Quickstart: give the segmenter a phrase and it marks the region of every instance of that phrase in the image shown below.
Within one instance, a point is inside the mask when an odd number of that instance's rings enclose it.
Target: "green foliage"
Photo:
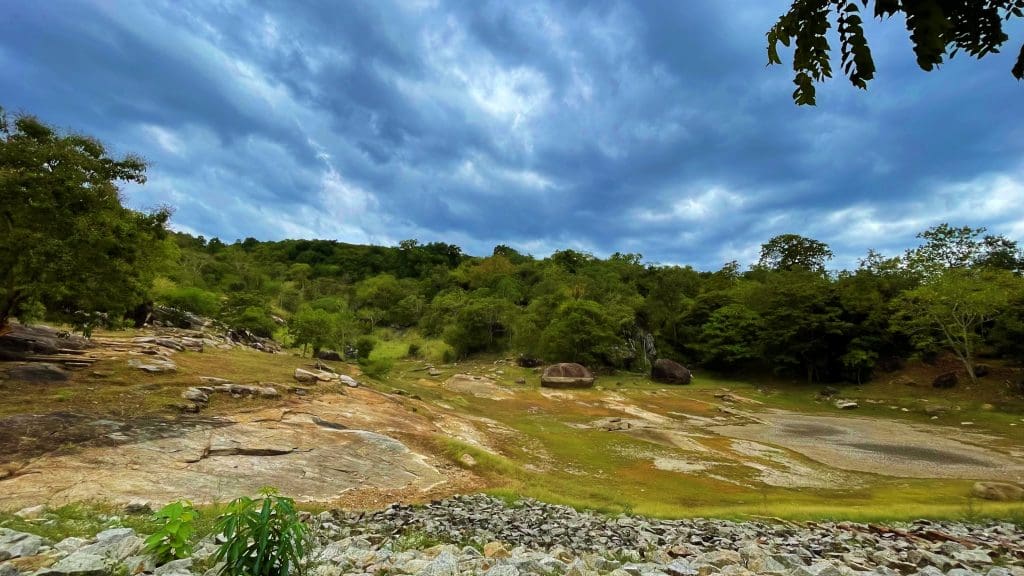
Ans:
[[[357,350],[357,354],[360,359],[368,359],[372,353],[377,343],[377,339],[372,336],[364,335],[357,338],[355,345]]]
[[[41,303],[52,312],[97,311],[116,316],[144,300],[157,269],[168,256],[170,247],[165,242],[169,210],[160,210],[147,214],[124,208],[117,185],[121,182],[145,183],[145,163],[137,157],[112,158],[98,140],[75,134],[63,135],[30,115],[9,119],[0,108],[0,331],[6,326],[11,316],[25,313],[25,306]]]
[[[382,356],[383,357],[369,358],[360,360],[360,365],[364,374],[376,379],[383,379],[390,371],[394,367],[395,359],[390,357]]]
[[[703,327],[698,347],[706,364],[720,368],[739,367],[760,359],[762,355],[761,344],[764,325],[763,320],[758,313],[741,304],[729,304],[714,311]]]
[[[760,256],[759,265],[774,270],[784,270],[789,271],[799,269],[820,272],[825,272],[825,263],[832,258],[833,254],[828,245],[819,241],[794,234],[783,234],[772,238],[766,243],[762,245]]]
[[[359,349],[364,371],[379,378],[388,374],[395,360],[410,354],[401,342],[418,344],[412,354],[438,364],[480,353],[524,355],[551,361],[577,361],[599,368],[643,369],[651,357],[675,358],[690,366],[726,371],[771,369],[779,374],[814,381],[865,381],[877,366],[917,352],[933,354],[943,350],[933,331],[907,331],[893,322],[897,298],[951,269],[1021,273],[1021,253],[1015,241],[977,229],[944,224],[920,233],[921,246],[892,257],[870,251],[855,271],[825,272],[833,253],[825,243],[795,234],[778,235],[764,244],[759,265],[745,271],[734,261],[711,273],[687,267],[644,264],[641,255],[616,253],[604,259],[569,249],[538,260],[500,245],[489,258],[469,258],[453,247],[405,241],[395,248],[350,245],[327,241],[239,242],[232,244],[174,233],[178,259],[164,272],[153,293],[160,295],[191,287],[215,295],[221,304],[219,317],[231,326],[274,332],[284,342],[285,331],[271,323],[271,313],[287,318],[287,341],[301,347],[342,349],[353,344]],[[977,329],[977,342],[985,352],[1016,358],[1024,356],[1022,300],[1012,299],[1005,312]]]
[[[796,88],[793,97],[798,105],[815,104],[815,84],[832,77],[831,48],[827,35],[834,19],[839,34],[842,70],[855,87],[866,89],[868,82],[874,78],[875,64],[864,32],[861,7],[866,8],[873,2],[865,0],[793,0],[790,8],[767,33],[769,64],[783,64],[777,47],[795,45],[792,64]],[[998,51],[1009,38],[1003,28],[1007,21],[1024,16],[1024,0],[981,0],[969,2],[954,2],[939,0],[900,2],[896,0],[874,0],[874,17],[884,19],[899,15],[904,17],[918,65],[924,70],[930,71],[961,50],[978,59]],[[1022,48],[1011,73],[1017,78],[1024,79],[1024,47]]]
[[[317,303],[324,304],[324,300],[331,304],[336,303],[329,299],[320,299],[309,305],[304,305],[291,319],[289,323],[289,331],[293,335],[295,344],[299,346],[311,345],[314,354],[325,348],[343,348],[350,340],[355,333],[355,317],[341,306],[336,307],[332,305],[327,308],[314,307]],[[337,309],[337,312],[331,312],[327,309]]]
[[[153,518],[159,527],[145,541],[146,551],[157,558],[158,563],[162,563],[191,556],[192,552],[192,539],[195,529],[194,524],[200,513],[189,502],[179,500],[168,504],[154,514]]]
[[[257,336],[267,338],[272,337],[277,325],[271,317],[269,309],[259,306],[251,306],[246,308],[239,314],[234,316],[230,321],[232,328],[248,330]]]
[[[507,335],[508,328],[513,312],[513,306],[505,300],[494,297],[471,298],[455,312],[454,317],[450,318],[443,334],[444,340],[456,350],[457,355],[464,356],[476,352],[496,349],[501,345],[503,336]]]
[[[457,357],[454,349],[443,340],[429,339],[422,342],[419,346],[419,355],[430,362],[437,363],[449,363],[454,361]]]
[[[576,362],[591,366],[598,365],[612,352],[612,348],[620,342],[616,320],[600,304],[587,300],[573,300],[560,307],[555,318],[541,334],[541,350],[544,358],[553,362],[560,361]]]
[[[214,561],[226,563],[220,573],[227,576],[287,576],[294,572],[301,572],[301,563],[306,550],[307,528],[300,520],[293,500],[279,495],[268,489],[258,498],[241,497],[231,502],[217,522],[216,529],[224,540],[214,555]]]
[[[896,300],[896,326],[912,335],[917,346],[925,350],[938,344],[956,355],[972,380],[976,379],[974,366],[978,348],[982,340],[981,330],[1007,310],[1012,300],[1019,299],[1024,291],[1024,280],[1006,271],[985,270],[980,273],[951,267],[918,287],[904,293]]]
[[[162,303],[175,308],[205,316],[214,316],[218,314],[220,307],[219,297],[214,293],[195,287],[175,287],[157,295],[157,300]]]

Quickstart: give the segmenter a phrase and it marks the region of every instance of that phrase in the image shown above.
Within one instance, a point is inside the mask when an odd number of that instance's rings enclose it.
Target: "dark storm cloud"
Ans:
[[[690,263],[709,269],[733,258],[748,263],[771,235],[795,231],[831,243],[845,266],[871,247],[894,251],[913,243],[914,233],[942,221],[986,226],[1018,238],[1024,235],[1024,216],[1012,207],[1024,202],[1024,132],[1016,108],[1022,89],[1009,77],[1010,53],[978,63],[959,57],[935,75],[917,71],[899,22],[869,27],[880,75],[866,95],[837,80],[820,89],[818,108],[796,108],[787,69],[765,69],[764,34],[787,2],[502,2],[454,3],[423,1],[361,3],[68,1],[11,6],[0,43],[0,105],[98,136],[119,152],[136,151],[152,161],[149,184],[127,190],[134,206],[174,205],[176,226],[198,233],[233,238],[327,237],[357,242],[393,243],[406,237],[454,242],[479,255],[501,242],[541,255],[565,246],[605,254],[615,251],[642,252],[650,261]]]

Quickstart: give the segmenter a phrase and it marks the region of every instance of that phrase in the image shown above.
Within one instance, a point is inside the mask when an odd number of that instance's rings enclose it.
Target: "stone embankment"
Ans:
[[[476,574],[495,576],[593,576],[746,576],[752,574],[791,576],[921,575],[926,576],[1024,576],[1024,536],[1016,525],[1008,523],[975,524],[925,521],[887,526],[846,522],[833,523],[739,522],[700,519],[656,520],[633,516],[606,516],[528,500],[511,503],[480,495],[457,497],[420,507],[396,505],[374,513],[326,512],[308,518],[314,542],[307,558],[306,573],[315,576],[402,574],[414,576],[454,576]],[[216,546],[210,537],[199,544],[193,557],[157,567],[143,551],[143,539],[128,528],[109,529],[91,540],[69,538],[53,544],[37,536],[0,528],[0,576],[83,576],[151,573],[157,576],[217,575],[218,566],[210,564]]]

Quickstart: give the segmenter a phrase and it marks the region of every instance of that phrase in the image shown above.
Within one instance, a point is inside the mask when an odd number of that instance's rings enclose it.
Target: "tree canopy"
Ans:
[[[5,329],[11,315],[26,315],[32,307],[43,305],[52,313],[71,314],[78,310],[120,313],[143,300],[149,292],[155,272],[170,245],[164,243],[169,212],[165,209],[145,214],[123,207],[117,182],[145,182],[145,162],[132,154],[119,159],[111,157],[101,143],[90,137],[73,134],[64,135],[30,115],[10,119],[0,109],[0,289],[0,331]]]
[[[979,59],[1000,49],[1010,38],[1004,31],[1005,23],[1011,19],[1024,17],[1024,0],[794,0],[790,8],[767,33],[769,65],[782,64],[779,45],[794,47],[792,64],[796,88],[792,96],[798,105],[812,105],[816,103],[815,84],[832,77],[832,47],[829,42],[828,34],[834,23],[839,37],[842,72],[856,88],[866,89],[875,75],[876,68],[863,25],[862,9],[871,11],[874,17],[884,19],[899,15],[904,17],[918,65],[923,70],[930,71],[961,51]],[[1024,78],[1024,45],[1010,73],[1019,80]]]

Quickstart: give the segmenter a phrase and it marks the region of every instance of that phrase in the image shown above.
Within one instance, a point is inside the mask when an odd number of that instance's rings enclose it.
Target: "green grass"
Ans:
[[[860,409],[847,413],[816,397],[821,387],[768,379],[755,382],[699,374],[691,386],[674,386],[652,383],[644,373],[622,373],[598,376],[597,389],[576,391],[567,399],[540,391],[538,374],[489,355],[442,367],[443,377],[430,378],[424,370],[424,360],[440,365],[448,349],[442,341],[384,333],[363,368],[369,387],[388,394],[397,389],[417,398],[402,401],[419,414],[453,412],[475,420],[490,419],[515,432],[503,437],[484,433],[491,439],[492,451],[443,434],[419,439],[430,452],[464,468],[463,455],[471,455],[476,464],[468,468],[482,479],[491,494],[511,499],[520,496],[612,513],[625,511],[660,517],[708,516],[738,518],[769,516],[793,519],[905,520],[920,517],[947,519],[994,517],[1022,522],[1024,504],[983,502],[969,499],[971,481],[902,479],[859,474],[865,485],[856,489],[791,489],[761,485],[750,468],[728,463],[712,468],[720,478],[655,469],[651,455],[680,456],[677,450],[622,433],[600,431],[583,425],[606,416],[623,416],[604,401],[612,391],[638,407],[673,419],[682,413],[705,418],[718,416],[715,394],[724,389],[762,404],[735,404],[736,408],[748,411],[780,409],[842,417],[876,417],[957,426],[963,421],[976,422],[970,429],[993,434],[991,442],[1017,448],[1024,443],[1024,400],[1007,397],[995,382],[982,381],[983,387],[938,391],[880,382],[842,388],[839,396],[860,401]],[[199,384],[198,376],[217,376],[241,383],[274,382],[289,386],[294,369],[312,362],[291,353],[273,355],[239,348],[175,354],[178,373],[151,375],[128,367],[123,359],[101,361],[92,369],[78,371],[68,383],[31,385],[0,381],[0,391],[8,401],[0,404],[0,416],[21,413],[72,412],[92,416],[126,418],[150,416],[172,417],[182,388]],[[114,509],[97,503],[54,509],[54,525],[31,523],[0,513],[0,524],[14,528],[31,525],[65,535],[89,535],[103,529]],[[490,376],[516,394],[511,399],[495,400],[452,391],[441,384],[456,372]],[[215,396],[206,413],[225,413],[292,400],[220,400]],[[934,420],[924,413],[922,398],[960,408]],[[144,533],[149,519],[118,515]],[[699,441],[715,448],[726,441],[710,432]],[[18,437],[43,436],[34,430],[17,430]],[[50,444],[75,441],[58,435],[46,441]],[[313,393],[331,393],[331,385],[319,384]],[[107,372],[105,379],[91,376],[91,371]],[[416,357],[409,357],[410,343],[416,343]]]
[[[616,391],[645,409],[664,415],[678,412],[712,417],[721,401],[713,397],[724,388],[763,404],[736,404],[739,409],[751,411],[779,408],[844,417],[873,416],[931,422],[922,411],[894,414],[889,402],[911,403],[918,400],[892,395],[882,405],[863,402],[877,390],[866,386],[855,396],[852,387],[840,395],[861,399],[863,408],[850,414],[816,398],[820,388],[780,383],[765,385],[702,376],[691,386],[668,386],[650,382],[645,375],[625,373],[599,377],[597,385],[605,390],[574,391],[573,396],[585,404],[550,399],[539,392],[536,374],[507,364],[498,380],[521,392],[509,400],[494,400],[449,392],[438,386],[424,385],[422,372],[412,371],[412,365],[400,364],[388,385],[420,395],[428,402],[441,401],[460,412],[496,420],[518,432],[518,439],[502,441],[499,454],[447,437],[437,439],[442,454],[459,466],[462,454],[470,454],[476,462],[472,469],[491,483],[490,494],[509,499],[521,496],[609,513],[630,512],[659,517],[726,517],[739,519],[766,516],[798,520],[846,519],[863,521],[908,520],[923,517],[939,519],[973,519],[992,517],[1018,521],[1024,517],[1024,504],[977,501],[969,497],[971,480],[907,479],[860,474],[864,487],[853,489],[784,488],[760,485],[751,469],[730,463],[713,468],[716,474],[731,481],[655,469],[650,457],[636,458],[637,453],[672,455],[672,449],[619,433],[611,433],[577,426],[607,415],[621,415],[598,403],[607,391]],[[986,419],[976,416],[982,411],[972,404],[951,418],[990,422],[1014,419],[1013,414]],[[487,375],[493,368],[492,360],[481,359],[459,365],[458,371]],[[528,377],[526,387],[510,383],[519,375]],[[790,455],[805,464],[817,465],[798,455]],[[1003,433],[1017,432],[1004,426]]]

